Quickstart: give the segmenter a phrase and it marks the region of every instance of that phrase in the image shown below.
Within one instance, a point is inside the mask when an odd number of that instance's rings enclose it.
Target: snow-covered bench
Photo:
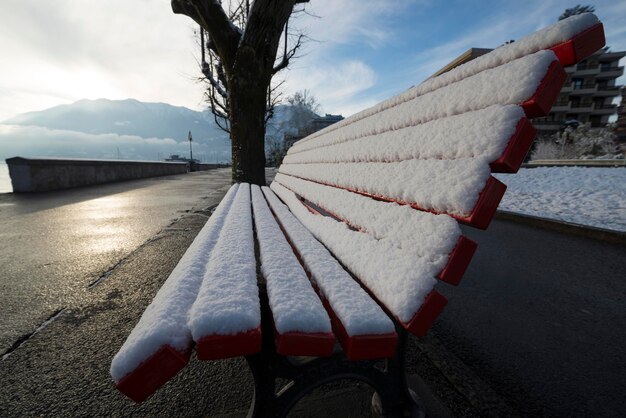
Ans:
[[[536,134],[529,118],[547,115],[566,78],[563,67],[580,61],[604,45],[603,27],[593,14],[577,15],[498,49],[301,140],[290,149],[270,188],[234,184],[167,280],[112,362],[111,373],[118,389],[137,402],[143,401],[187,364],[194,346],[200,361],[246,355],[255,373],[257,397],[269,381],[273,391],[265,399],[275,403],[272,407],[255,406],[257,414],[272,412],[278,403],[290,407],[302,393],[293,388],[291,398],[280,401],[274,396],[272,371],[263,368],[264,362],[279,362],[287,356],[334,357],[329,374],[345,376],[351,362],[361,364],[363,378],[388,395],[383,406],[393,409],[407,392],[401,381],[404,330],[420,337],[425,334],[447,302],[435,288],[438,281],[458,285],[477,245],[461,234],[458,222],[484,229],[488,226],[506,189],[490,172],[517,172]],[[374,364],[378,358],[394,358],[396,370],[380,378]],[[305,373],[299,389],[328,381],[331,377]],[[257,278],[257,263],[262,274]]]

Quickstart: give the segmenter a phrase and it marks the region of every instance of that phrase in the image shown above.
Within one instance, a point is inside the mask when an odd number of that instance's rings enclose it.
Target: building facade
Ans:
[[[555,104],[547,117],[533,119],[533,124],[538,130],[540,134],[549,134],[555,132],[569,124],[590,122],[592,127],[603,127],[609,122],[609,118],[617,113],[617,105],[613,104],[613,100],[620,95],[620,86],[616,84],[616,79],[624,73],[624,67],[619,65],[619,60],[626,55],[626,51],[612,52],[605,47],[595,53],[585,60],[574,66],[565,67],[567,78],[565,83]],[[491,49],[477,48],[471,48],[430,77],[435,77],[491,51]]]
[[[616,124],[617,125],[615,134],[616,133],[618,141],[622,143],[622,149],[626,143],[626,87],[621,87],[621,103],[618,109],[618,118]]]
[[[617,113],[617,105],[613,104],[613,100],[620,95],[620,86],[616,85],[616,79],[623,75],[624,67],[619,65],[619,60],[626,55],[626,51],[611,52],[604,48],[577,65],[566,67],[567,78],[558,98],[551,111],[547,117],[534,119],[532,124],[542,133],[550,133],[558,130],[568,123],[585,123],[590,122],[592,127],[603,127],[609,122],[609,118]]]
[[[344,119],[345,118],[341,115],[324,114],[326,115],[324,116],[317,117],[311,120],[311,121],[304,129],[300,129],[296,135],[288,134],[284,134],[284,142],[286,149],[289,149],[294,143],[303,138],[311,134],[327,127]]]

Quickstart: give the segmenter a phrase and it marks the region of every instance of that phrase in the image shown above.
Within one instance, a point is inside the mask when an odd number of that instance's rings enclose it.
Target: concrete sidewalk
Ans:
[[[29,194],[1,194],[0,200],[0,355],[58,311],[90,300],[88,288],[102,278],[121,260],[181,215],[219,202],[230,182],[230,169],[210,171],[108,184],[61,191]]]

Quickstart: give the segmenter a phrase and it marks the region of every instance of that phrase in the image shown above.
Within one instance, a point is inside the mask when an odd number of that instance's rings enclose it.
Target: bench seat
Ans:
[[[528,119],[548,114],[565,80],[564,66],[578,62],[605,45],[602,25],[593,14],[576,15],[489,53],[300,140],[289,150],[270,187],[242,184],[233,185],[143,315],[112,362],[111,374],[118,389],[137,402],[143,401],[187,364],[194,348],[200,361],[256,354],[262,349],[263,336],[272,338],[274,351],[283,356],[329,356],[341,352],[349,361],[388,358],[396,355],[403,328],[416,336],[424,336],[448,301],[436,290],[439,282],[458,285],[476,250],[476,243],[462,235],[459,222],[483,229],[488,226],[506,189],[491,173],[517,172],[537,133]]]

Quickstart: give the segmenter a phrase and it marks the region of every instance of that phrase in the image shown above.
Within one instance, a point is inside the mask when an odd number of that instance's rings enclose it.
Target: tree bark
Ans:
[[[265,130],[266,82],[263,75],[263,69],[251,48],[242,47],[238,52],[237,63],[234,68],[228,84],[229,94],[230,135],[232,154],[232,176],[233,182],[244,182],[261,185],[265,185],[265,153],[264,146]]]

